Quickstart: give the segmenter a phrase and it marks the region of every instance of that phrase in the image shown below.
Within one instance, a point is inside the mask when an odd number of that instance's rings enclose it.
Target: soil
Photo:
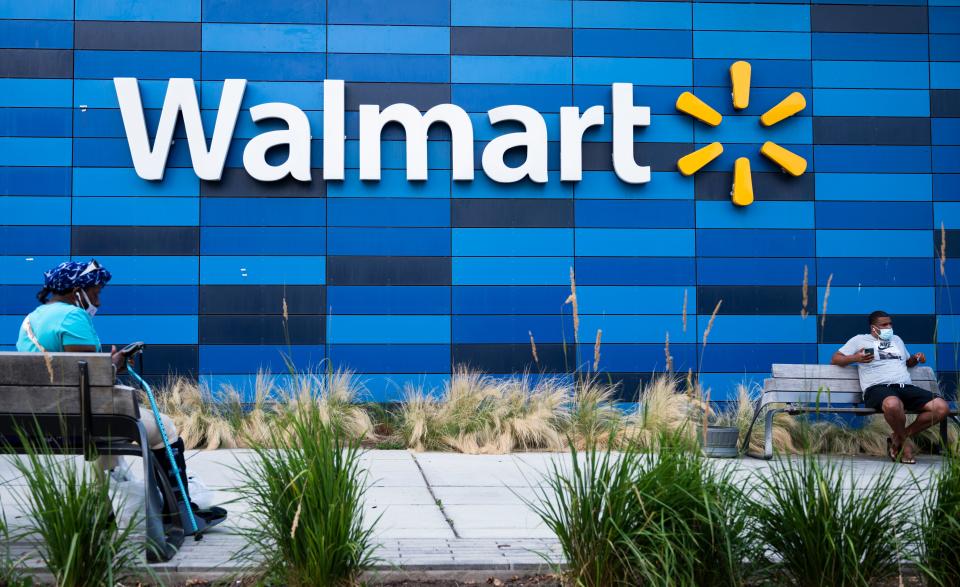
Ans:
[[[376,584],[377,587],[451,587],[488,586],[499,587],[503,586],[524,587],[530,586],[547,587],[562,587],[558,575],[538,575],[534,576],[515,577],[505,580],[491,578],[481,582],[461,582],[449,580],[409,581],[393,582]]]

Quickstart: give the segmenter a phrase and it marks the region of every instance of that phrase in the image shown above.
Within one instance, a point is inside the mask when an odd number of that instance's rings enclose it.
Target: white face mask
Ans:
[[[77,302],[78,307],[84,308],[85,310],[91,318],[95,316],[97,312],[98,307],[92,304],[92,303],[87,295],[84,290],[79,290],[76,295]]]

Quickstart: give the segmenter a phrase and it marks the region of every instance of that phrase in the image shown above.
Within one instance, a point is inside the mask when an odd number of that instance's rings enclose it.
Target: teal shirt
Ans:
[[[81,308],[61,302],[52,302],[38,307],[26,317],[37,340],[47,352],[63,352],[65,346],[93,346],[100,351],[100,340],[94,328],[92,318]],[[25,325],[21,325],[16,347],[19,352],[41,352],[27,334]]]

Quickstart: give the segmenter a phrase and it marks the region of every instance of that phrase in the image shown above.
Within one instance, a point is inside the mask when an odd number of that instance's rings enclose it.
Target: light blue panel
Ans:
[[[271,284],[294,285],[322,285],[325,281],[325,256],[260,256],[242,255],[240,256],[204,256],[200,258],[200,283],[205,284],[230,285],[250,285]]]
[[[2,196],[0,200],[0,222],[5,225],[70,225],[70,198],[60,197],[46,197],[30,196],[26,197]]]
[[[453,228],[452,233],[453,245],[452,252],[453,256],[560,256],[569,257],[573,251],[573,230],[558,228]]]
[[[572,258],[549,257],[453,257],[452,262],[452,285],[559,285],[569,283],[569,271],[573,264]]]
[[[573,78],[575,84],[591,84],[604,85],[623,82],[646,86],[688,86],[692,84],[693,73],[691,59],[643,58],[594,57],[575,57],[573,61]]]
[[[657,29],[691,29],[691,12],[688,4],[680,2],[631,2],[609,1],[574,1],[574,14],[573,25],[577,28],[634,28]]]
[[[439,396],[442,390],[449,384],[450,374],[418,374],[389,374],[365,375],[361,378],[364,388],[372,401],[383,402],[398,402],[404,399],[409,389],[423,390],[435,397]]]
[[[886,241],[878,244],[876,232],[872,230],[817,230],[817,257],[931,257],[933,253],[933,238],[932,231],[914,230],[900,230],[888,231]]]
[[[372,343],[441,344],[450,342],[451,325],[449,316],[406,316],[390,315],[368,316],[328,316],[327,344],[344,344],[353,343],[357,344]]]
[[[936,202],[934,205],[934,212],[933,227],[937,229],[943,224],[946,229],[956,229],[960,228],[960,202]]]
[[[327,185],[327,197],[409,197],[448,198],[450,194],[450,172],[443,170],[429,170],[428,181],[406,181],[406,170],[381,170],[381,181],[360,181],[358,170],[346,170],[345,181],[330,181]]]
[[[623,199],[694,199],[694,181],[692,177],[685,177],[678,173],[666,172],[651,172],[651,182],[643,184],[629,184],[619,179],[614,172],[590,172],[584,171],[582,180],[575,186],[575,198]]]
[[[518,27],[571,27],[570,0],[451,0],[451,24],[455,26],[495,26]]]
[[[859,61],[813,61],[813,87],[824,88],[857,88],[926,89],[929,81],[928,62],[881,62]]]
[[[506,83],[529,84],[571,84],[571,58],[567,57],[501,56],[475,56],[453,55],[451,59],[451,82],[456,83]]]
[[[282,24],[234,24],[206,23],[202,26],[202,50],[207,51],[223,51],[294,52],[316,52],[321,53],[326,50],[326,34],[324,25]]]
[[[43,285],[43,272],[68,259],[59,256],[0,256],[0,270],[4,276],[4,283],[10,285]],[[19,320],[16,327],[19,328]]]
[[[809,144],[813,142],[812,118],[808,116],[795,116],[783,121],[772,127],[762,127],[755,116],[725,116],[721,124],[716,127],[701,125],[694,126],[697,142],[748,143],[762,143],[769,140],[781,144]]]
[[[818,89],[813,91],[813,113],[817,116],[914,116],[925,117],[930,115],[930,99],[928,90],[919,90],[829,89]]]
[[[697,201],[696,206],[696,218],[697,228],[736,228],[740,229],[763,228],[814,228],[814,206],[812,202],[793,202],[757,201],[747,207],[736,207],[725,201]]]
[[[151,181],[140,179],[132,168],[75,168],[73,172],[73,196],[142,196],[193,197],[199,195],[199,180],[192,169],[166,169],[163,181]]]
[[[616,256],[636,257],[640,256],[669,257],[694,256],[694,229],[592,229],[576,229],[575,249],[578,256]]]
[[[79,225],[132,226],[196,226],[199,222],[199,198],[167,198],[145,197],[127,198],[105,197],[87,197],[75,199],[73,205],[73,223]]]
[[[69,107],[71,103],[74,82],[70,80],[50,79],[0,79],[0,107]]]
[[[40,2],[26,2],[22,0],[0,0],[0,18],[11,19],[36,19],[59,20],[73,20],[74,8],[74,0],[44,0]]]
[[[452,192],[454,198],[568,198],[572,197],[573,186],[568,182],[560,182],[559,172],[548,172],[548,181],[544,183],[537,183],[527,180],[506,184],[495,182],[478,170],[473,181],[458,181],[453,183]]]
[[[399,53],[422,54],[448,54],[450,50],[450,29],[446,27],[408,26],[368,26],[328,25],[327,51],[334,53]]]
[[[277,254],[322,255],[326,253],[326,229],[321,227],[284,227],[205,227],[201,230],[200,237],[201,255],[233,255],[246,254],[269,255]]]
[[[694,31],[694,58],[765,59],[810,59],[810,34],[791,32],[736,32]]]
[[[175,77],[200,78],[200,52],[166,51],[98,51],[76,50],[74,54],[74,74],[76,78],[87,78],[111,80],[115,77],[134,77],[146,79],[165,79]]]
[[[581,342],[594,339],[597,329],[602,329],[602,343],[664,343],[665,335],[669,331],[671,342],[684,343],[695,342],[695,331],[691,323],[684,333],[681,315],[655,316],[593,315],[580,315],[580,332]],[[601,357],[603,352],[601,345]]]
[[[815,178],[816,194],[817,200],[847,200],[870,201],[878,200],[891,201],[928,201],[932,199],[932,182],[930,174],[828,173],[816,173]]]
[[[101,341],[105,343],[122,343],[133,340],[142,341],[148,344],[198,344],[198,316],[152,316],[148,315],[126,316],[114,316],[106,315],[96,317],[96,328]]]
[[[683,310],[684,291],[687,293],[687,308],[693,310],[696,306],[696,288],[692,287],[687,288],[675,286],[603,286],[577,285],[580,316],[591,314],[681,314]]]
[[[355,54],[331,53],[327,55],[328,79],[342,79],[360,82],[415,82],[446,83],[450,81],[451,70],[450,59],[447,55],[376,54]]]
[[[799,314],[791,316],[765,315],[723,315],[722,310],[717,316],[708,337],[708,345],[705,352],[711,352],[709,343],[745,343],[812,342],[817,339],[816,319],[802,319]],[[697,320],[697,339],[701,340],[710,319],[710,315],[698,315]],[[722,353],[722,349],[715,348],[712,352]]]
[[[70,166],[72,158],[72,139],[66,138],[39,138],[17,137],[10,138],[0,137],[0,166],[24,166],[39,167]]]
[[[450,252],[450,233],[448,228],[410,228],[402,227],[346,228],[330,227],[327,233],[328,255],[368,255],[391,256],[448,256]]]
[[[290,103],[306,111],[323,109],[323,82],[305,82],[247,81],[242,106],[246,110],[261,103],[278,102]],[[218,110],[223,86],[222,81],[204,81],[199,84],[200,106],[205,110]],[[321,136],[322,124],[318,127],[311,118],[311,126],[315,136]],[[155,104],[162,105],[165,84],[159,91],[159,100]],[[145,82],[140,81],[141,96],[143,96]],[[149,102],[144,96],[144,103]],[[114,97],[114,107],[117,102]],[[246,115],[241,114],[241,120]],[[308,111],[308,117],[312,114]]]
[[[68,21],[49,22],[45,21],[0,20],[0,48],[73,49],[73,23]]]
[[[930,62],[930,89],[960,89],[960,62]],[[960,43],[960,39],[956,42]]]
[[[928,314],[934,312],[935,296],[934,288],[928,287],[859,287],[831,286],[828,304],[829,312],[835,314],[860,314],[867,315],[874,310],[881,307],[886,311],[895,314]],[[826,292],[824,287],[818,287],[817,300],[823,300]]]
[[[693,25],[696,30],[731,31],[810,31],[810,11],[807,5],[743,4],[709,3],[695,2],[693,6]]]
[[[198,257],[192,256],[97,256],[98,260],[111,271],[112,275],[111,285],[194,285],[198,284],[199,266]]]
[[[153,21],[199,22],[201,14],[201,0],[76,0],[76,20]]]
[[[115,87],[112,79],[96,80],[83,80],[79,79],[74,82],[75,90],[73,101],[74,106],[81,109],[85,108],[119,108]],[[153,108],[158,109],[162,108],[169,80],[152,80],[138,79],[138,85],[142,104],[145,109]]]
[[[952,315],[942,314],[938,316],[938,326],[937,333],[938,343],[960,343],[960,315]],[[909,341],[905,342],[909,345]]]

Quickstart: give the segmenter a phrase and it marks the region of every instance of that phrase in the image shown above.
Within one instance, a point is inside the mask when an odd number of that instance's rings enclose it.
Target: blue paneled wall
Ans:
[[[243,385],[260,367],[283,373],[282,351],[304,367],[326,361],[362,372],[374,399],[396,399],[406,382],[438,385],[458,363],[499,374],[531,370],[569,372],[579,356],[592,358],[597,329],[603,330],[600,366],[631,397],[639,382],[664,369],[664,340],[668,332],[676,370],[700,369],[716,400],[728,397],[735,382],[761,380],[772,362],[824,361],[848,336],[865,331],[865,313],[887,308],[911,350],[924,350],[947,382],[956,380],[959,321],[960,239],[960,0],[730,2],[539,0],[44,0],[0,0],[0,348],[10,348],[45,269],[67,258],[99,258],[115,275],[96,321],[106,343],[147,340],[146,368],[153,378],[175,372]],[[473,182],[453,182],[447,129],[431,128],[428,181],[407,182],[402,131],[386,129],[381,182],[359,181],[358,105],[400,102],[426,109],[440,103],[458,103],[473,119],[477,153],[504,130],[489,125],[486,110],[505,104],[526,104],[544,114],[549,142],[549,183],[496,184],[479,172]],[[149,129],[157,124],[168,77],[195,78],[205,126],[212,131],[224,77],[250,80],[221,182],[200,181],[193,172],[182,126],[178,126],[163,182],[144,182],[134,173],[111,78],[138,77]],[[242,169],[242,149],[252,137],[275,126],[250,122],[249,107],[271,100],[302,107],[311,123],[313,182],[256,183]],[[635,103],[651,107],[651,126],[636,131],[636,160],[652,168],[652,182],[626,185],[612,172],[611,82],[633,82]],[[559,181],[559,111],[562,106],[604,104],[608,123],[584,134],[582,182]],[[346,180],[322,181],[323,79],[346,80]],[[757,202],[739,210],[729,202],[733,161],[742,155],[750,158]],[[724,114],[724,124],[712,129],[676,112],[675,100],[689,90]],[[731,105],[728,67],[741,58],[753,64],[751,106],[739,112]],[[758,153],[770,139],[808,159],[807,173],[792,179]],[[769,129],[757,124],[758,116],[794,90],[804,95],[808,106],[800,115]],[[725,153],[691,178],[677,173],[676,159],[714,140],[725,144]],[[568,297],[571,267],[577,276],[582,350],[577,353]],[[701,336],[718,301],[723,303],[705,349]],[[809,318],[800,317],[806,272]],[[944,274],[940,273],[941,234],[946,236]],[[532,362],[530,335],[537,341],[539,364]]]

